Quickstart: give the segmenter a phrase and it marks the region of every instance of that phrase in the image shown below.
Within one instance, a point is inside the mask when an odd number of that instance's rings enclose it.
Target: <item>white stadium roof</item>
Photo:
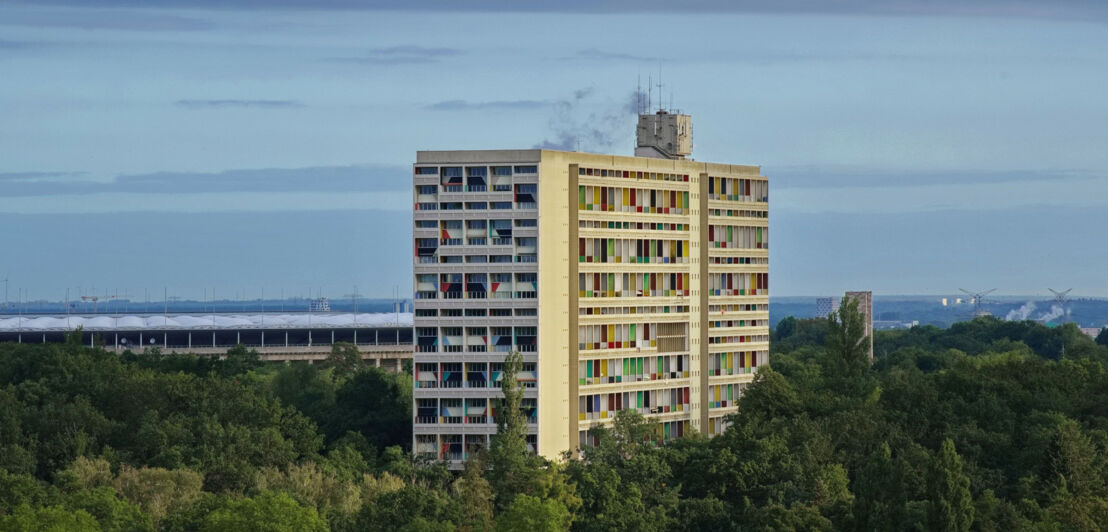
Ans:
[[[386,327],[413,327],[413,313],[267,313],[262,314],[188,314],[169,316],[158,315],[84,316],[12,316],[0,317],[0,331],[56,331],[73,330],[80,327],[84,330],[186,330],[288,328],[302,329],[311,328]]]

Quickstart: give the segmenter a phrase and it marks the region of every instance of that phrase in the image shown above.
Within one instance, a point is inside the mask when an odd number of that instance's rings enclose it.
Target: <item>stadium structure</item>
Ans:
[[[404,361],[413,358],[412,313],[275,313],[229,314],[208,313],[204,314],[159,315],[42,315],[0,317],[0,342],[33,343],[64,342],[67,335],[80,329],[81,343],[121,353],[125,351],[141,352],[156,347],[163,353],[189,353],[198,355],[217,356],[240,344],[257,351],[263,359],[272,361],[303,360],[315,362],[325,360],[336,342],[345,342],[357,346],[364,359],[389,370],[400,370]]]

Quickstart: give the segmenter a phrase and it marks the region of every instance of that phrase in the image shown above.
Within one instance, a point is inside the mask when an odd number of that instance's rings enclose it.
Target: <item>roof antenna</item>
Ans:
[[[641,73],[637,75],[637,81],[635,97],[636,97],[636,106],[637,114],[643,114],[643,101],[641,93]]]

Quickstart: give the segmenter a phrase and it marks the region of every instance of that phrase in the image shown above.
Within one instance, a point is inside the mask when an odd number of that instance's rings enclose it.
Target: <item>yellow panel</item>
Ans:
[[[609,376],[608,375],[608,360],[605,359],[600,361],[600,376],[605,377]]]
[[[623,188],[622,191],[622,205],[626,206],[629,205],[629,191],[627,188]]]

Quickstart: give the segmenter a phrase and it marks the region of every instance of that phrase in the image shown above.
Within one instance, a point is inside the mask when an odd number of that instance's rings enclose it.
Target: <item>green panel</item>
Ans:
[[[637,361],[637,374],[642,375],[643,373],[643,369],[644,359],[642,358],[638,358]]]
[[[588,378],[592,378],[593,376],[593,365],[591,361],[587,361],[589,362],[586,362],[586,377]]]
[[[607,239],[608,249],[608,253],[609,257],[613,257],[615,255],[614,244],[614,239]]]
[[[630,324],[630,340],[635,342],[636,338],[636,324]]]
[[[757,244],[762,242],[762,228],[758,226],[757,231],[756,240]]]
[[[629,359],[625,358],[624,358],[622,362],[623,368],[623,375],[629,375],[630,373],[628,370],[629,363]]]
[[[586,196],[586,190],[585,186],[579,186],[579,204],[583,205],[584,204],[586,203],[585,194]]]
[[[642,409],[643,405],[643,392],[638,390],[637,395],[637,407]]]

